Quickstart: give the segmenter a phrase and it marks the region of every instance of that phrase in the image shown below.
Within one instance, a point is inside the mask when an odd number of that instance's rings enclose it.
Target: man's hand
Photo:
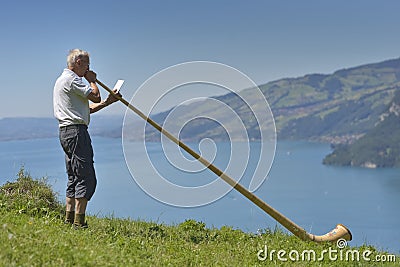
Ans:
[[[110,93],[105,101],[106,105],[109,105],[113,103],[118,101],[118,99],[111,94]],[[113,90],[114,93],[120,97],[121,97],[123,96],[119,93],[115,93],[117,92],[117,89]]]
[[[115,102],[119,101],[118,100],[115,96],[110,93],[107,98],[107,99],[99,103],[95,103],[90,105],[89,108],[90,108],[90,112],[91,114],[96,112]],[[117,96],[121,97],[123,96],[119,93],[116,93],[116,90],[113,90],[114,94],[115,92]]]
[[[84,76],[86,80],[90,83],[95,83],[97,76],[98,75],[94,72],[90,70],[88,70],[85,74]]]

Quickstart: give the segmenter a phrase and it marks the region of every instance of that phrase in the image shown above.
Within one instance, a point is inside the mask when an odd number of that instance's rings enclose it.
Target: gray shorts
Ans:
[[[93,162],[93,151],[90,137],[88,133],[86,125],[69,125],[71,126],[60,127],[59,136],[61,145],[65,153],[65,163],[68,176],[68,180],[66,192],[66,196],[70,198],[85,198],[89,201],[95,192],[97,182]]]

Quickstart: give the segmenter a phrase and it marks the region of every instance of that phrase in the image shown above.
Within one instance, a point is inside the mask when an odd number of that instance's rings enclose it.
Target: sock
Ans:
[[[65,222],[68,223],[72,224],[74,221],[75,212],[73,211],[66,211],[65,218]]]
[[[75,215],[74,224],[78,226],[82,226],[85,225],[85,213],[81,214],[79,214],[75,213]]]

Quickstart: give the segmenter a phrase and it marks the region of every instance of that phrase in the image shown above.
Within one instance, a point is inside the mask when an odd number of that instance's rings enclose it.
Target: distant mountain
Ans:
[[[372,168],[383,167],[400,167],[400,90],[398,90],[395,95],[392,101],[388,106],[387,110],[380,116],[380,122],[363,136],[352,144],[337,145],[332,153],[325,157],[324,164],[334,165],[359,166]]]
[[[0,141],[21,140],[30,139],[45,138],[58,137],[58,121],[54,118],[43,118],[21,117],[16,117],[14,118],[4,118],[0,119]],[[123,117],[122,116],[102,116],[95,115],[92,116],[89,128],[89,132],[94,136],[115,137],[121,137],[121,132]]]
[[[339,70],[330,75],[320,74],[312,74],[297,78],[288,78],[275,81],[259,86],[269,103],[273,112],[279,139],[313,140],[337,143],[352,143],[371,129],[380,121],[380,117],[393,98],[400,85],[400,58],[377,63],[364,65],[352,68]],[[229,124],[233,117],[200,101],[180,108],[181,121],[191,121],[180,133],[179,139],[195,141],[208,137],[218,140],[226,140],[227,136],[222,126],[205,118],[189,120],[199,114],[208,114],[212,117],[225,117],[224,124]],[[232,93],[214,98],[229,106],[239,115],[247,130],[250,140],[259,140],[260,134],[258,127],[250,108],[244,104],[237,95]],[[249,88],[240,92],[252,101],[251,106],[262,105],[262,100],[254,97],[254,88]],[[146,130],[146,139],[155,141],[159,139],[160,134],[149,126]],[[171,110],[157,114],[150,116],[161,125]],[[136,140],[144,137],[141,133],[133,130],[135,125],[126,125],[133,128],[126,137]],[[177,121],[175,127],[180,129],[181,125]]]
[[[331,75],[307,75],[301,78],[290,81],[286,81],[279,87],[267,85],[266,95],[274,95],[273,91],[280,91],[281,98],[277,102],[271,101],[272,107],[278,126],[280,139],[308,139],[338,143],[352,142],[374,127],[377,122],[398,89],[400,84],[400,59],[396,59],[374,64],[370,64],[348,69],[339,70]],[[287,92],[286,96],[282,91]]]
[[[42,138],[46,138],[58,136],[58,125],[56,120],[52,118],[31,118],[27,117],[25,118],[4,118],[0,119],[0,141],[18,140],[31,139]]]
[[[97,113],[93,115],[92,114],[90,124],[88,128],[89,131],[92,136],[98,136],[114,138],[120,138],[121,136],[123,122],[123,118],[124,114],[118,115],[109,115],[97,114]]]
[[[333,164],[381,166],[398,166],[398,159],[394,156],[399,154],[396,144],[400,143],[396,137],[400,135],[394,125],[399,125],[398,118],[393,112],[397,110],[395,94],[400,88],[400,59],[394,59],[377,63],[364,65],[352,68],[339,70],[331,74],[312,74],[296,78],[287,78],[260,85],[260,89],[268,101],[273,112],[279,139],[314,140],[333,143],[335,147],[334,153],[325,159],[325,164]],[[182,129],[181,121],[188,122],[179,134],[178,138],[184,141],[197,141],[207,137],[217,141],[228,140],[228,135],[223,127],[235,125],[233,115],[206,102],[195,102],[174,110],[180,119],[170,122],[169,128]],[[57,121],[52,118],[2,118],[0,122],[0,140],[27,139],[33,138],[54,137],[58,136]],[[255,141],[260,140],[260,131],[251,109],[264,104],[254,93],[254,88],[247,88],[240,93],[250,100],[249,107],[234,93],[213,97],[229,106],[239,117],[244,125],[250,140]],[[95,114],[92,118],[89,130],[93,136],[121,137],[123,115],[115,117]],[[143,140],[142,120],[125,121],[124,130],[124,137],[133,140]],[[145,136],[147,140],[158,141],[161,134],[148,125]],[[156,114],[151,114],[151,118],[162,125],[172,110]],[[205,117],[197,118],[199,114],[220,118],[220,124]],[[233,139],[238,140],[243,137],[237,134],[233,128]],[[367,147],[366,143],[377,145],[363,149]],[[353,142],[354,146],[343,146]],[[397,134],[389,136],[388,132]],[[371,153],[375,149],[376,153]]]

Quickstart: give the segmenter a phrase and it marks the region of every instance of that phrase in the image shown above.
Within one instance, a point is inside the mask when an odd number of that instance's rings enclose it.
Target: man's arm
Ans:
[[[109,105],[109,104],[106,103],[106,101],[102,101],[99,103],[94,103],[89,105],[90,111],[91,114],[96,112],[100,110]]]
[[[87,97],[89,100],[95,103],[101,103],[101,99],[100,92],[96,83],[94,82],[90,82],[90,85],[92,89],[92,91]]]
[[[86,97],[92,102],[100,104],[101,102],[101,97],[99,89],[95,81],[97,76],[95,72],[91,71],[87,71],[84,76],[86,79],[90,84],[90,86],[92,89],[91,93]]]
[[[109,94],[106,100],[101,102],[97,103],[90,104],[89,109],[90,107],[90,112],[91,114],[96,112],[113,103],[119,100],[113,96],[114,95]],[[118,95],[118,96],[122,96],[119,92]]]

